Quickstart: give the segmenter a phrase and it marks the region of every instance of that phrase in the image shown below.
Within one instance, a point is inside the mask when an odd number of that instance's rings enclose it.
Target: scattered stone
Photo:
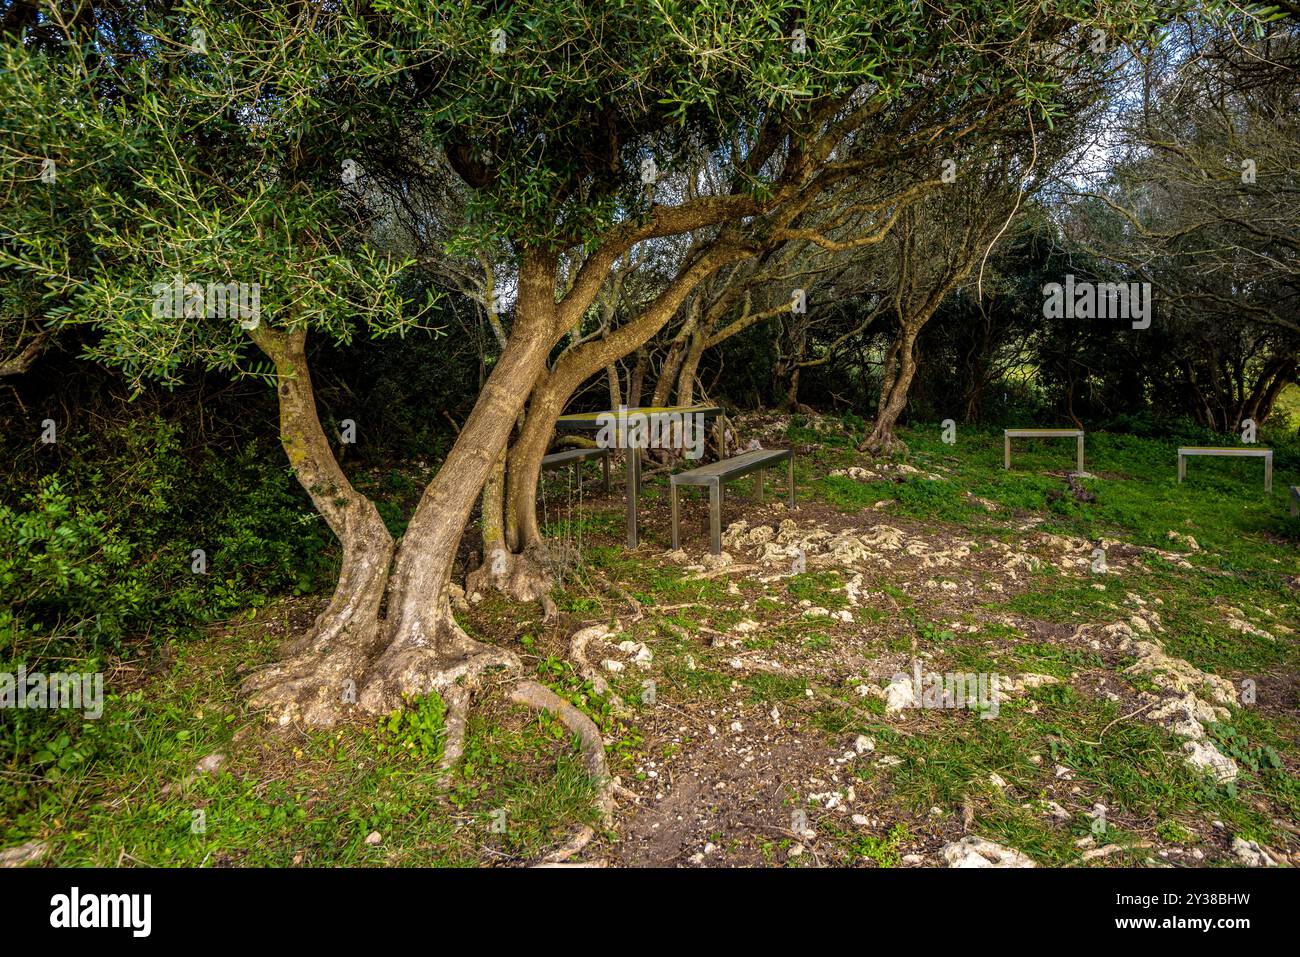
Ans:
[[[35,841],[0,850],[0,868],[14,868],[21,867],[39,860],[48,852],[48,846],[45,842]]]
[[[1232,842],[1231,849],[1235,858],[1244,865],[1254,867],[1276,867],[1277,863],[1257,842],[1245,840],[1239,837],[1234,837]]]
[[[1212,743],[1207,741],[1190,740],[1184,742],[1183,749],[1187,756],[1184,761],[1191,766],[1208,772],[1220,783],[1228,783],[1236,780],[1239,770],[1234,760],[1221,753]]]
[[[873,752],[876,745],[874,739],[865,735],[859,735],[855,738],[853,746],[856,753],[861,754]]]
[[[885,711],[887,715],[893,715],[916,706],[914,683],[912,679],[901,677],[885,687],[884,692],[886,703]]]
[[[215,753],[204,757],[197,762],[195,766],[195,772],[201,774],[209,774],[216,773],[224,763],[225,759],[225,754]]]
[[[367,845],[374,846],[380,844],[382,840],[381,834],[377,831],[372,831],[365,839],[365,844]]]
[[[968,835],[959,841],[951,843],[944,847],[942,853],[950,868],[1028,868],[1037,866],[1034,861],[1022,853],[974,835]]]

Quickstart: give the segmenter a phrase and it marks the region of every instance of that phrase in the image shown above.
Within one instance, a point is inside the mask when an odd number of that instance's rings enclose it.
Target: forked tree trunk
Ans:
[[[509,453],[507,464],[507,508],[519,535],[505,577],[503,590],[520,600],[543,596],[552,585],[543,565],[546,549],[537,516],[537,497],[542,460],[558,419],[575,391],[586,381],[616,359],[641,347],[666,323],[692,289],[703,279],[727,263],[749,257],[751,250],[720,245],[700,257],[672,283],[637,317],[606,336],[563,354],[550,372],[539,375],[529,401],[526,420]],[[655,404],[661,403],[657,392]]]
[[[555,265],[548,257],[533,255],[525,258],[520,274],[516,319],[508,341],[448,456],[418,503],[398,549],[388,592],[383,651],[370,670],[358,704],[371,713],[385,713],[401,706],[404,697],[443,689],[492,665],[518,666],[512,653],[474,641],[457,625],[451,613],[449,587],[457,546],[485,481],[504,450],[509,434],[532,386],[543,371],[555,330]]]
[[[801,372],[801,367],[796,364],[790,375],[789,384],[784,401],[786,408],[792,411],[801,411],[802,407],[798,399],[798,394]]]
[[[905,325],[900,331],[892,347],[887,360],[881,390],[877,417],[872,431],[863,443],[863,448],[874,453],[889,454],[897,448],[904,447],[894,434],[896,423],[906,405],[910,386],[916,370],[914,348],[918,325]]]
[[[289,646],[290,657],[256,672],[244,682],[254,706],[271,709],[271,719],[283,725],[298,719],[310,724],[331,724],[341,705],[356,700],[356,686],[367,657],[375,652],[379,634],[379,612],[395,544],[373,503],[354,489],[340,468],[318,418],[306,356],[304,331],[283,333],[260,327],[250,335],[275,365],[281,440],[295,476],[340,542],[343,552],[338,582],[330,602],[309,632]]]
[[[344,567],[335,597],[294,657],[256,673],[248,682],[255,706],[265,708],[275,722],[331,726],[352,701],[370,713],[387,713],[403,705],[404,698],[437,690],[463,696],[453,685],[491,665],[517,666],[513,654],[474,642],[456,625],[449,603],[450,577],[459,540],[486,480],[501,459],[511,429],[534,382],[541,373],[555,334],[554,260],[532,254],[521,268],[518,318],[506,346],[442,467],[425,491],[397,551],[373,504],[355,491],[339,469],[316,416],[300,333],[254,332],[256,342],[276,363],[283,441],[295,473],[344,545]]]
[[[674,338],[660,368],[651,405],[655,407],[666,406],[671,402],[673,389],[677,386],[680,380],[680,372],[690,344],[694,339],[697,326],[700,318],[701,307],[698,298],[690,304],[687,316]]]
[[[632,407],[640,406],[643,390],[644,377],[648,361],[648,350],[644,345],[635,350],[636,360],[629,374],[627,394],[627,404]]]
[[[699,364],[706,348],[707,338],[703,330],[697,328],[691,339],[678,377],[675,404],[686,406],[694,405],[695,400],[695,391]]]

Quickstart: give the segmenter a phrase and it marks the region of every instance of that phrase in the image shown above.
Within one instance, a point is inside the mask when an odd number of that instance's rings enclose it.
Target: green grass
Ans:
[[[6,788],[0,835],[3,845],[44,838],[52,845],[48,861],[61,866],[167,865],[320,866],[379,865],[443,866],[482,863],[484,846],[508,860],[526,860],[567,838],[576,825],[596,822],[592,783],[567,732],[548,717],[517,709],[513,721],[473,714],[466,734],[465,757],[447,781],[437,771],[444,733],[441,701],[431,695],[395,719],[240,747],[235,735],[259,730],[255,717],[242,712],[231,682],[233,659],[213,659],[213,647],[196,646],[204,660],[187,662],[185,653],[170,671],[139,690],[106,699],[105,718],[93,723],[96,746],[90,757],[32,788]],[[218,773],[195,775],[195,762],[215,752],[229,756]],[[240,648],[232,643],[224,652],[237,657]],[[365,841],[375,831],[381,836],[377,845]]]
[[[833,610],[848,607],[842,572],[823,570],[761,582],[753,574],[698,580],[677,566],[604,542],[622,539],[622,511],[569,504],[567,488],[551,486],[547,534],[579,545],[580,558],[554,596],[560,609],[582,622],[624,614],[611,581],[641,602],[646,616],[627,635],[652,645],[658,696],[673,708],[770,705],[841,747],[847,735],[867,734],[902,763],[886,768],[865,757],[844,768],[881,807],[924,818],[974,807],[973,831],[1021,850],[1043,864],[1078,864],[1087,818],[1060,823],[1023,804],[1049,792],[1075,810],[1103,802],[1112,816],[1107,842],[1190,841],[1217,819],[1232,833],[1267,842],[1284,839],[1275,818],[1300,822],[1300,727],[1295,696],[1268,711],[1245,703],[1209,731],[1216,744],[1242,767],[1235,787],[1216,786],[1184,765],[1180,740],[1089,688],[1095,671],[1118,677],[1136,691],[1151,687],[1101,650],[1047,639],[1030,626],[1122,622],[1136,611],[1130,592],[1160,612],[1166,651],[1241,685],[1250,679],[1271,690],[1299,669],[1300,521],[1287,515],[1286,485],[1300,482],[1300,445],[1284,434],[1260,436],[1277,450],[1273,496],[1263,496],[1259,462],[1196,461],[1183,485],[1176,482],[1176,435],[1162,440],[1096,432],[1087,439],[1090,502],[1076,501],[1059,474],[1074,467],[1071,442],[1018,443],[1011,472],[1002,468],[1001,431],[962,428],[956,446],[943,445],[936,425],[903,430],[910,465],[943,478],[861,482],[824,476],[832,468],[874,463],[855,452],[864,424],[850,416],[819,429],[796,415],[788,438],[809,449],[797,459],[801,499],[852,513],[877,506],[935,535],[1020,542],[1038,532],[1113,543],[1106,577],[1061,571],[1048,552],[1004,594],[988,593],[956,609],[934,607],[931,595],[904,588],[889,568],[866,570],[876,599],[854,609],[854,624],[798,618],[800,601]],[[445,743],[445,715],[437,697],[424,698],[401,716],[286,741],[265,738],[237,696],[237,669],[270,654],[265,640],[226,637],[182,648],[179,659],[109,700],[101,722],[19,715],[12,729],[41,743],[37,768],[6,767],[0,794],[0,846],[48,838],[54,864],[445,865],[527,861],[595,818],[592,786],[566,728],[546,716],[506,708],[471,712],[464,758],[448,780],[435,771]],[[853,628],[870,634],[869,655],[929,651],[933,670],[1049,674],[1063,680],[1003,703],[996,721],[958,710],[886,721],[880,698],[857,696],[845,674],[738,672],[728,662],[738,651],[705,641],[750,617],[765,626],[742,636],[742,649],[799,661],[829,658]],[[622,715],[567,663],[541,623],[513,644],[543,681],[595,720],[607,741],[610,770],[632,777],[652,722],[637,670],[605,676],[632,710]],[[893,824],[881,835],[823,823],[820,828],[852,862],[893,867],[921,827]],[[479,626],[517,613],[507,601],[490,594],[473,611]],[[191,777],[194,761],[217,751],[232,756],[220,773]],[[1232,630],[1225,608],[1234,607],[1273,638]],[[382,479],[394,499],[411,492],[398,475]],[[1107,859],[1108,864],[1141,862],[1136,848]],[[1057,763],[1075,772],[1067,788],[1053,776]],[[1196,537],[1199,551],[1168,538],[1170,531]],[[1007,613],[1028,620],[1015,628],[996,620]]]

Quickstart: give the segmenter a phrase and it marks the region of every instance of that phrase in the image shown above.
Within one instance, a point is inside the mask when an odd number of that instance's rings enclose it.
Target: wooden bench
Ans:
[[[610,450],[606,448],[577,448],[545,455],[542,460],[542,470],[549,470],[558,469],[573,463],[575,476],[579,486],[581,486],[581,465],[584,461],[597,458],[601,460],[603,471],[604,488],[607,492],[611,490],[610,475],[610,464],[609,460]]]
[[[1085,432],[1081,429],[1005,429],[1004,434],[1004,468],[1009,470],[1011,466],[1011,438],[1077,438],[1077,473],[1084,474],[1084,440]]]
[[[762,501],[764,473],[766,469],[783,460],[787,462],[788,505],[791,510],[795,509],[794,463],[792,450],[763,450],[759,449],[670,476],[672,532],[672,549],[679,548],[679,528],[680,516],[678,496],[679,485],[707,486],[709,490],[711,550],[714,555],[721,553],[721,518],[722,484],[751,473],[757,473],[754,490],[754,501]]]
[[[1266,494],[1271,494],[1273,450],[1261,448],[1223,447],[1183,447],[1178,449],[1178,482],[1183,483],[1186,473],[1186,461],[1189,456],[1251,457],[1264,459],[1264,488]]]

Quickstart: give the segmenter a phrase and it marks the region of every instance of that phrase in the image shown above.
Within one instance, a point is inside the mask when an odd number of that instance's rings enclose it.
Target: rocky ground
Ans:
[[[1173,478],[1172,443],[1089,435],[1089,476],[1069,475],[1074,446],[1017,449],[1017,470],[1003,471],[999,434],[968,434],[953,447],[919,429],[905,433],[911,454],[887,462],[856,453],[860,421],[768,415],[735,422],[734,445],[795,448],[799,507],[787,511],[778,474],[764,503],[753,502],[748,481],[732,487],[725,500],[723,554],[707,554],[707,506],[687,499],[681,551],[668,550],[668,509],[661,475],[645,486],[641,547],[625,548],[621,496],[574,487],[568,474],[548,477],[543,509],[559,563],[555,618],[496,594],[464,595],[457,617],[474,637],[511,647],[530,674],[590,717],[603,737],[614,805],[607,815],[568,728],[509,700],[518,675],[491,675],[475,690],[463,757],[448,780],[437,770],[447,730],[441,701],[431,696],[391,719],[290,736],[270,732],[238,695],[238,678],[311,620],[321,599],[289,599],[154,659],[113,662],[106,719],[95,727],[104,760],[46,783],[36,810],[6,823],[2,863],[315,866],[340,865],[833,866],[1292,866],[1300,861],[1300,604],[1299,520],[1287,518],[1284,496],[1260,497],[1257,474],[1232,466],[1180,487]]]
[[[684,550],[666,552],[651,543],[601,569],[635,594],[650,567],[674,586],[588,634],[584,650],[588,677],[634,703],[643,745],[619,770],[620,803],[612,832],[584,855],[591,863],[664,866],[826,865],[1009,866],[1088,864],[1288,864],[1299,851],[1292,786],[1259,787],[1261,778],[1294,780],[1294,755],[1246,742],[1231,723],[1246,711],[1294,742],[1297,679],[1293,670],[1213,673],[1181,657],[1168,645],[1166,577],[1215,578],[1192,534],[1170,530],[1160,546],[1143,543],[1152,536],[1077,537],[1055,531],[1060,522],[965,493],[986,519],[967,528],[902,515],[886,497],[850,512],[812,500],[790,514],[780,502],[755,505],[742,485],[728,500],[722,555],[707,554],[703,506],[693,508]],[[1296,605],[1293,591],[1244,609],[1212,595],[1204,604],[1226,640],[1245,634],[1282,650],[1280,658],[1293,662]],[[826,476],[863,485],[944,482],[944,466],[900,463],[827,468]],[[993,709],[934,688],[946,675],[999,682]],[[1027,614],[1037,597],[1059,599],[1046,615]],[[1087,490],[1060,477],[1063,496]],[[1082,590],[1093,593],[1086,610],[1075,600]],[[1215,810],[1235,804],[1236,822]],[[672,601],[698,589],[699,601]]]

